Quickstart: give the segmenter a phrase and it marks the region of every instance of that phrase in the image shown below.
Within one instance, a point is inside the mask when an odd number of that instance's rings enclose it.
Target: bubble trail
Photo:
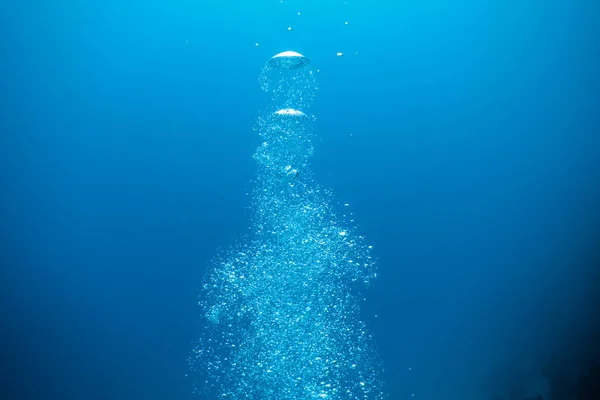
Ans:
[[[379,375],[381,366],[373,347],[372,337],[359,317],[359,303],[362,291],[376,275],[371,249],[346,219],[336,216],[332,192],[317,185],[310,169],[310,160],[316,140],[309,111],[317,88],[308,60],[299,53],[284,51],[267,62],[259,79],[263,90],[271,94],[271,100],[255,126],[263,142],[253,155],[259,166],[252,195],[252,220],[249,232],[216,261],[206,283],[200,304],[205,321],[205,327],[190,358],[191,367],[204,377],[196,383],[196,390],[205,394],[206,398],[261,400],[363,399],[378,400],[386,398]]]

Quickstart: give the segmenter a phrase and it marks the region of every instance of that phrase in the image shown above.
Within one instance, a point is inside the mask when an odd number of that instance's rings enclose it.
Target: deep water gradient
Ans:
[[[599,307],[600,191],[600,2],[593,0],[350,0],[272,0],[0,0],[0,399],[125,400],[194,399],[187,358],[205,320],[196,303],[216,249],[224,249],[218,260],[229,260],[228,246],[254,223],[256,173],[265,167],[251,156],[264,140],[251,128],[271,104],[256,82],[258,72],[270,56],[290,48],[309,56],[320,86],[308,117],[316,116],[312,170],[321,188],[332,188],[340,204],[322,193],[343,226],[365,233],[378,269],[359,314],[375,339],[385,369],[383,381],[391,400],[448,399],[474,400],[526,396],[546,387],[551,400],[592,398],[600,351]],[[354,223],[342,217],[348,208],[357,215]]]

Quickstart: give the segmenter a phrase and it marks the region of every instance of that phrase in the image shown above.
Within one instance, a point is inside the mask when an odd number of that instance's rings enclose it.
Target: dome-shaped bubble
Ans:
[[[306,118],[306,114],[298,110],[291,108],[287,108],[285,109],[281,109],[275,112],[274,114],[275,116],[284,117],[302,118]]]
[[[301,54],[294,51],[284,51],[274,56],[268,61],[268,65],[273,68],[282,69],[296,69],[300,68],[309,64],[309,60]]]

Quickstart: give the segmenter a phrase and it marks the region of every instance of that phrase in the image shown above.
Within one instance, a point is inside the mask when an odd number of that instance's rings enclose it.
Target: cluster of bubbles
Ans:
[[[309,60],[300,54],[292,51],[288,51],[277,54],[264,65],[259,78],[259,82],[262,90],[271,96],[270,102],[260,122],[273,116],[278,117],[284,117],[289,116],[302,118],[290,118],[294,121],[301,120],[309,110],[318,89],[313,71],[309,67]],[[263,125],[259,129],[259,135],[261,132]],[[279,118],[280,122],[286,118]],[[286,115],[285,110],[289,110]],[[265,127],[268,128],[268,122]]]
[[[261,74],[263,88],[272,94],[272,105],[279,109],[260,117],[257,128],[263,141],[254,155],[260,166],[252,196],[252,220],[250,232],[217,261],[206,283],[200,304],[205,318],[205,329],[191,356],[192,367],[206,376],[197,383],[197,391],[207,391],[209,398],[261,400],[361,399],[378,400],[385,398],[378,375],[381,368],[373,347],[372,338],[359,316],[359,303],[364,289],[376,275],[370,247],[351,225],[350,216],[338,217],[334,211],[332,194],[318,185],[309,169],[314,137],[311,120],[304,112],[291,107],[290,100],[308,108],[316,88],[307,60],[297,53],[287,52],[270,60]]]

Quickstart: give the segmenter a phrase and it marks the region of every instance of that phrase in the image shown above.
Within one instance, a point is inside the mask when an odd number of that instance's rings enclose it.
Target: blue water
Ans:
[[[352,204],[356,220],[374,248],[381,276],[369,292],[362,315],[376,338],[385,367],[386,391],[392,399],[491,399],[511,387],[548,385],[546,370],[584,362],[598,344],[598,259],[600,215],[600,75],[600,6],[594,1],[365,1],[268,0],[246,1],[5,1],[0,4],[0,314],[2,325],[0,387],[2,399],[193,399],[186,361],[201,322],[196,300],[211,259],[248,225],[249,193],[257,166],[251,155],[260,141],[252,128],[266,101],[257,81],[262,65],[275,53],[293,48],[309,57],[319,84],[314,110],[319,143],[314,156],[314,171],[320,184],[333,189],[339,202]]]

